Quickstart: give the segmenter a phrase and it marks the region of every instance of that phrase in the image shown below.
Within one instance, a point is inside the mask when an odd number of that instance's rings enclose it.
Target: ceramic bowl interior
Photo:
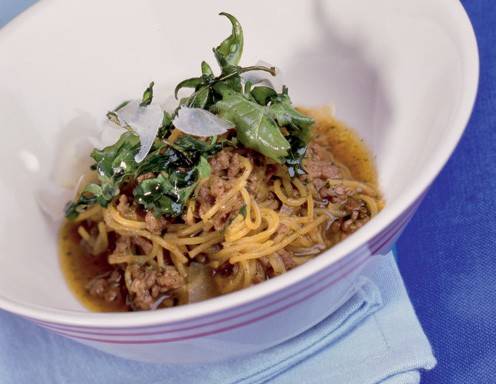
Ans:
[[[261,59],[279,66],[294,102],[307,106],[334,105],[337,116],[356,130],[374,153],[387,207],[375,220],[344,242],[306,265],[268,283],[203,304],[197,304],[171,310],[170,319],[178,319],[253,299],[298,281],[341,258],[380,231],[422,194],[448,159],[466,125],[476,93],[478,70],[477,52],[473,32],[459,3],[447,0],[419,0],[402,2],[401,7],[393,0],[360,1],[336,0],[248,2],[227,0],[166,2],[157,0],[86,2],[53,0],[41,2],[0,31],[0,125],[2,132],[0,191],[2,210],[0,218],[0,307],[32,317],[64,322],[78,321],[88,325],[108,323],[124,325],[142,324],[157,318],[151,313],[107,315],[87,313],[68,290],[58,266],[56,228],[40,210],[36,201],[37,194],[49,178],[64,182],[71,176],[61,174],[60,158],[80,162],[75,146],[85,144],[82,138],[100,129],[106,111],[125,99],[139,96],[149,81],[155,80],[157,97],[166,100],[177,81],[198,74],[201,60],[216,64],[211,49],[229,33],[229,23],[216,14],[223,9],[237,15],[245,30],[244,64],[252,64]]]

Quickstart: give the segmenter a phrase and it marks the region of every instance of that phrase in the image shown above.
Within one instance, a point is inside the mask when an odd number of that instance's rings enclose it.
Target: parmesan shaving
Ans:
[[[163,120],[163,110],[159,105],[153,103],[145,107],[141,107],[138,100],[132,100],[116,112],[117,117],[122,125],[126,125],[133,129],[139,137],[141,145],[139,152],[135,155],[135,161],[139,163],[146,157],[152,146]]]
[[[229,129],[234,128],[233,124],[216,116],[215,114],[200,108],[191,108],[183,106],[179,110],[173,121],[173,124],[175,128],[187,134],[202,137],[207,137],[219,135],[226,133]]]

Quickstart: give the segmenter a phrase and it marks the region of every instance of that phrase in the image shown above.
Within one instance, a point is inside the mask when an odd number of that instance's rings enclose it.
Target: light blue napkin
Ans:
[[[96,384],[129,384],[133,383],[162,384],[173,383],[190,384],[257,384],[261,383],[286,384],[295,383],[314,384],[419,384],[421,369],[432,369],[436,363],[429,344],[418,322],[402,282],[393,254],[382,257],[377,257],[368,265],[350,293],[348,300],[331,316],[307,332],[285,343],[257,355],[224,363],[201,366],[177,366],[139,363],[121,359],[89,348],[41,329],[27,321],[0,310],[0,384],[22,384],[26,383],[49,384],[89,383]]]

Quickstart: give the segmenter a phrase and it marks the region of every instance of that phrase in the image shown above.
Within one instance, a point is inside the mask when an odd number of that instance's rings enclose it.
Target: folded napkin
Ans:
[[[129,361],[105,354],[48,332],[16,316],[0,311],[0,384],[20,384],[27,383],[48,384],[91,383],[95,384],[132,383],[162,384],[173,383],[257,384],[261,383],[286,384],[294,383],[317,384],[327,383],[344,384],[411,384],[420,382],[420,370],[433,368],[436,363],[429,344],[416,317],[406,292],[392,253],[387,256],[374,258],[350,291],[347,299],[339,309],[321,323],[299,336],[273,348],[253,356],[233,360],[227,363],[189,366],[150,364]]]

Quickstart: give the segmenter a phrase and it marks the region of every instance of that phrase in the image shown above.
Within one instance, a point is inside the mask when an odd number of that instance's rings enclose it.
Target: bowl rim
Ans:
[[[450,7],[453,21],[461,31],[460,40],[466,89],[463,94],[460,106],[444,143],[433,156],[432,160],[420,175],[416,183],[381,212],[365,227],[318,257],[278,277],[246,289],[201,302],[167,309],[166,316],[164,310],[143,312],[109,313],[100,313],[48,308],[32,304],[21,303],[0,294],[0,308],[15,314],[38,321],[69,326],[79,326],[91,328],[133,328],[160,325],[169,325],[187,320],[189,321],[235,309],[272,295],[300,282],[337,262],[365,245],[370,240],[379,234],[390,224],[422,197],[444,166],[455,149],[469,121],[476,99],[480,72],[479,53],[474,29],[463,5],[457,0],[451,0],[440,6]],[[2,30],[13,28],[22,22],[26,16],[36,12],[48,2],[41,1],[26,10],[5,26]]]

